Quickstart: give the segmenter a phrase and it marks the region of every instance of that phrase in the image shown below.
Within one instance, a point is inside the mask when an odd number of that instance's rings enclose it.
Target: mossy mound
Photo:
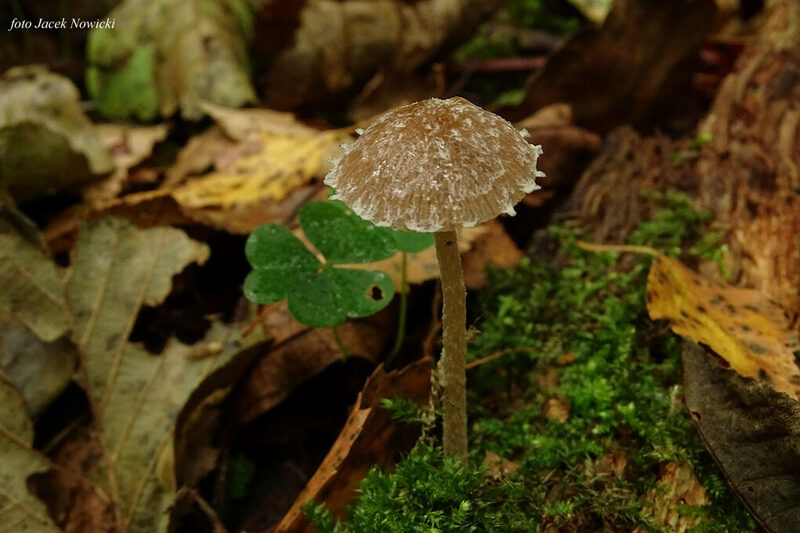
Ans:
[[[673,531],[667,520],[681,520],[694,532],[755,531],[755,524],[730,490],[703,445],[682,403],[680,341],[664,324],[649,320],[644,293],[650,257],[586,252],[578,247],[576,232],[553,227],[538,238],[536,260],[525,260],[515,269],[489,272],[489,287],[476,298],[478,332],[469,350],[473,360],[497,353],[503,355],[472,370],[468,377],[471,433],[469,466],[461,467],[429,442],[422,442],[390,473],[374,470],[362,481],[357,502],[349,509],[350,521],[338,522],[320,505],[308,505],[309,517],[322,533],[366,532],[557,531]],[[653,194],[645,199],[662,207],[632,234],[633,243],[655,246],[688,262],[721,258],[721,250],[709,228],[708,214],[695,212],[686,197],[675,194]],[[673,490],[669,475],[680,469],[689,487]],[[405,420],[412,420],[406,405],[395,405]]]

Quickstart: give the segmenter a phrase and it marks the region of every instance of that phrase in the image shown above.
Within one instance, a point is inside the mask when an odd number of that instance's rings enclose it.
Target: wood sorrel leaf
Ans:
[[[245,251],[248,260],[254,269],[245,279],[244,292],[248,299],[260,304],[273,303],[283,300],[298,286],[308,282],[324,265],[285,227],[277,224],[266,224],[256,229],[247,240]]]
[[[337,261],[374,257],[377,252],[368,248],[368,243],[377,245],[383,258],[397,251],[390,234],[372,226],[372,230],[363,233],[360,224],[369,224],[345,214],[345,208],[320,202],[305,205],[307,215],[300,214],[306,234],[326,257],[326,264],[320,261],[285,227],[274,224],[263,225],[251,234],[246,245],[246,255],[254,270],[246,278],[244,288],[246,296],[257,303],[272,303],[288,298],[288,308],[297,321],[311,327],[327,327],[341,323],[350,318],[368,316],[384,308],[393,299],[394,287],[390,277],[382,272],[333,267]],[[325,235],[326,231],[335,233],[338,229],[344,232],[337,236]],[[367,234],[369,240],[359,242]],[[354,234],[347,232],[354,228]]]
[[[425,233],[413,232],[384,228],[380,228],[389,232],[394,241],[396,248],[401,251],[407,253],[417,253],[428,248],[434,244],[434,238],[432,233]]]
[[[342,203],[337,201],[313,202],[304,205],[299,212],[299,219],[305,235],[324,256],[330,264],[364,263],[377,261],[391,256],[396,250],[396,245],[389,232],[382,228],[379,228],[357,216]]]
[[[296,320],[311,327],[327,327],[342,323],[347,319],[372,315],[385,307],[394,296],[394,286],[389,276],[382,272],[339,268],[326,268],[307,282],[299,285],[289,297],[289,309]]]

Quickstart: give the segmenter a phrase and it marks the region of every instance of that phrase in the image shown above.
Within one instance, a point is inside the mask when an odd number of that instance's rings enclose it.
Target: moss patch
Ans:
[[[649,257],[585,252],[577,247],[575,232],[553,227],[539,239],[540,248],[558,250],[549,260],[523,261],[516,269],[489,272],[489,287],[477,299],[479,334],[469,349],[473,360],[502,351],[504,355],[473,370],[469,373],[470,463],[464,468],[442,456],[439,449],[424,441],[390,474],[373,470],[361,484],[359,500],[349,509],[350,522],[337,522],[321,506],[308,505],[308,513],[321,532],[438,531],[553,531],[596,530],[607,526],[615,530],[670,531],[653,520],[652,502],[664,466],[671,461],[688,465],[703,486],[710,505],[675,505],[678,514],[695,517],[693,531],[755,531],[755,524],[727,486],[704,447],[681,401],[679,340],[663,324],[650,321],[645,306],[645,288]],[[657,194],[645,199],[662,207],[633,234],[632,241],[678,252],[686,249],[686,259],[715,256],[714,238],[708,238],[708,215],[692,210],[686,196]],[[506,469],[497,469],[497,460],[505,461]]]

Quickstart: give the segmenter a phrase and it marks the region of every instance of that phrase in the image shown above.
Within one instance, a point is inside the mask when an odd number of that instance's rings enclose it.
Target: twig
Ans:
[[[216,512],[194,488],[186,487],[182,487],[178,492],[176,496],[176,500],[185,495],[191,498],[192,500],[206,516],[212,525],[214,533],[228,533],[228,531],[224,525]]]
[[[517,347],[515,348],[509,348],[498,351],[484,357],[477,359],[466,364],[466,370],[469,370],[499,358],[509,353],[519,352],[534,353],[537,351],[533,348],[521,347]]]
[[[454,63],[446,65],[447,72],[452,73],[487,73],[510,72],[523,72],[540,70],[545,64],[547,59],[543,56],[534,56],[532,57],[515,57],[497,58],[485,60],[478,60],[461,63]]]

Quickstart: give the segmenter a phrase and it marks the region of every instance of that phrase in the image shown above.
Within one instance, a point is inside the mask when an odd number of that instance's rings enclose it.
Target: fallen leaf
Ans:
[[[354,498],[358,484],[369,469],[375,466],[388,467],[416,440],[418,431],[398,424],[385,409],[380,408],[380,399],[402,396],[422,406],[427,402],[430,391],[430,371],[432,363],[430,359],[423,358],[400,370],[388,372],[380,365],[366,382],[345,425],[326,457],[276,528],[276,533],[310,533],[315,531],[306,521],[301,508],[310,500],[325,504],[333,513],[341,513]]]
[[[65,302],[62,292],[62,281],[60,271],[50,258],[49,253],[35,225],[10,205],[0,205],[0,289],[0,310],[12,315],[45,342],[52,342],[68,332],[69,322],[65,312]]]
[[[42,66],[13,67],[0,78],[0,185],[6,185],[16,198],[26,200],[76,187],[112,170],[113,163],[95,128],[82,111],[79,91],[66,77],[52,73]]]
[[[261,132],[254,139],[257,149],[254,153],[242,156],[225,171],[218,171],[192,180],[172,191],[172,196],[186,209],[202,209],[212,207],[226,209],[242,204],[250,204],[265,200],[280,202],[293,190],[307,183],[314,176],[324,175],[328,162],[335,153],[344,138],[341,132],[334,130],[299,136],[284,136]]]
[[[56,306],[67,316],[70,333],[76,344],[81,363],[79,381],[84,386],[97,423],[97,445],[101,458],[93,472],[82,472],[91,478],[90,485],[96,493],[106,495],[113,509],[114,528],[118,531],[166,531],[169,519],[168,511],[176,490],[173,448],[173,433],[180,410],[209,373],[240,355],[260,336],[244,342],[234,331],[242,326],[213,323],[202,344],[217,347],[204,357],[196,357],[197,348],[171,340],[159,356],[152,355],[141,345],[128,340],[142,305],[156,306],[171,292],[172,277],[190,263],[205,261],[209,252],[205,245],[191,240],[182,231],[172,228],[139,229],[120,219],[104,219],[82,223],[68,272],[63,278],[55,278],[65,296],[64,305]],[[7,294],[19,280],[15,278],[0,278],[0,294]],[[0,464],[9,464],[8,456],[0,456]]]
[[[0,512],[2,516],[0,531],[10,533],[23,531],[35,533],[44,532],[61,532],[50,520],[46,506],[29,492],[26,479],[34,473],[46,471],[51,466],[48,459],[32,448],[34,432],[33,424],[28,416],[26,406],[22,396],[4,374],[0,373],[0,459]]]
[[[62,530],[80,532],[113,531],[115,522],[113,505],[105,495],[81,473],[92,471],[103,457],[102,448],[99,441],[89,428],[72,426],[68,439],[60,440],[56,449],[49,451],[49,457],[53,465],[49,471],[35,474],[27,479],[30,490],[46,503],[51,518]]]
[[[782,310],[754,290],[738,288],[708,281],[684,266],[676,260],[659,254],[653,262],[648,277],[648,311],[652,319],[668,319],[674,332],[708,346],[742,376],[768,379],[776,390],[787,394],[796,399],[800,396],[800,370],[795,362],[794,352],[800,347],[796,333],[792,331]]]
[[[241,349],[235,358],[231,358],[223,365],[219,366],[196,387],[181,409],[181,413],[176,423],[175,438],[175,476],[179,486],[194,487],[215,467],[222,450],[218,441],[218,430],[227,415],[227,400],[233,388],[252,368],[257,359],[268,353],[269,345],[273,340],[256,331],[244,338],[234,335],[234,339],[241,344]],[[197,347],[210,349],[213,353],[206,352],[203,358],[216,356],[226,347],[222,342],[216,341]],[[197,358],[197,348],[193,348],[186,356]]]
[[[294,217],[300,207],[320,190],[317,186],[309,185],[292,190],[281,202],[277,203],[267,200],[257,200],[251,203],[235,205],[227,209],[213,205],[203,208],[190,208],[182,206],[171,194],[169,190],[160,189],[127,195],[113,201],[104,206],[100,213],[127,218],[136,221],[138,225],[148,227],[152,226],[202,224],[236,234],[247,234],[266,223],[275,223],[288,224]]]
[[[292,113],[284,112],[263,108],[239,109],[217,105],[210,102],[201,102],[200,107],[205,112],[220,126],[227,136],[236,141],[243,141],[249,138],[253,133],[268,133],[276,136],[287,137],[314,137],[320,134],[319,130],[308,126],[298,121]]]
[[[484,457],[483,464],[487,471],[487,476],[497,479],[508,479],[519,467],[519,465],[513,462],[503,458],[495,453],[487,450]]]
[[[685,398],[686,405],[707,447],[733,488],[765,531],[772,533],[795,533],[800,523],[800,480],[796,474],[800,469],[800,403],[760,380],[744,377],[729,369],[723,368],[708,350],[691,341],[685,341],[682,353],[683,358]]]
[[[671,532],[682,533],[698,525],[699,518],[682,514],[678,511],[682,505],[693,506],[705,506],[711,503],[706,494],[704,487],[696,478],[690,465],[674,461],[662,464],[660,478],[656,486],[643,497],[646,502],[642,513],[650,515],[655,523],[665,527]],[[635,533],[644,533],[645,530],[637,528]]]
[[[96,212],[97,215],[113,216],[135,221],[138,226],[143,227],[176,226],[191,224],[196,221],[184,212],[175,200],[169,195],[168,191],[158,189],[151,191],[146,191],[131,194],[112,200]]]
[[[189,176],[202,174],[211,169],[224,172],[232,169],[239,158],[259,152],[262,144],[257,138],[261,133],[281,138],[304,138],[317,137],[321,132],[298,121],[292,114],[265,109],[251,109],[241,110],[220,106],[207,102],[200,102],[200,108],[215,120],[216,125],[191,138],[179,153],[173,166],[169,168],[163,184],[163,188],[171,188],[185,181]],[[350,137],[343,135],[339,141],[345,141]]]
[[[169,130],[166,124],[151,126],[139,127],[114,124],[99,124],[96,129],[103,143],[110,152],[114,163],[115,169],[109,177],[91,185],[84,190],[84,196],[91,206],[97,207],[119,195],[129,175],[130,170],[151,155],[155,144],[165,139]]]
[[[60,395],[70,382],[76,367],[77,351],[73,343],[65,336],[47,343],[15,319],[0,312],[0,368],[19,389],[24,398],[31,417],[35,420],[47,406]]]
[[[220,126],[212,126],[203,132],[192,137],[188,141],[180,150],[173,165],[167,171],[162,188],[169,189],[182,183],[192,175],[199,175],[213,168],[219,168],[223,160],[230,157],[230,153],[235,149],[237,143],[227,135]]]
[[[588,19],[594,23],[598,24],[603,22],[611,8],[612,0],[568,0],[568,2],[584,15]]]
[[[142,305],[158,305],[170,291],[172,277],[193,261],[204,262],[208,255],[206,247],[187,238],[181,231],[170,228],[139,230],[121,220],[107,219],[84,224],[79,233],[65,289],[69,312],[73,318],[74,336],[80,350],[86,376],[85,388],[103,429],[102,449],[106,459],[99,483],[105,493],[110,494],[115,504],[117,526],[122,531],[163,530],[175,484],[167,473],[172,467],[171,430],[183,401],[209,370],[210,361],[192,361],[183,355],[189,350],[172,341],[159,357],[153,357],[141,346],[129,343],[128,336]],[[225,330],[218,327],[212,335],[223,336]]]
[[[330,366],[341,361],[343,354],[330,328],[311,329],[293,320],[284,301],[269,306],[260,318],[264,333],[275,341],[268,356],[257,363],[237,392],[231,411],[236,413],[237,425],[242,426],[281,403],[297,387]],[[387,335],[391,330],[389,325],[390,315],[380,313],[365,320],[349,321],[337,326],[340,338],[347,351],[347,358],[358,357],[374,364],[378,363],[382,354],[381,350]]]
[[[352,128],[337,130],[318,130],[302,124],[290,114],[261,109],[238,110],[202,103],[203,107],[220,125],[191,140],[178,156],[175,164],[168,172],[164,186],[158,190],[126,196],[106,205],[104,209],[110,213],[152,212],[151,206],[164,206],[165,197],[173,203],[165,209],[174,214],[174,206],[184,219],[205,224],[234,233],[250,233],[260,225],[271,222],[286,223],[317,189],[309,184],[313,178],[324,176],[330,168],[330,160],[341,153],[341,145],[352,140]],[[201,176],[191,176],[210,168],[211,172]]]
[[[498,268],[505,269],[515,266],[525,256],[505,231],[499,221],[492,219],[485,224],[486,232],[476,236],[470,248],[462,255],[462,265],[464,276],[464,283],[468,289],[477,290],[483,288],[486,284],[485,272],[488,265],[492,265]]]
[[[543,415],[549,420],[557,421],[561,423],[565,423],[568,420],[569,416],[570,407],[568,403],[559,397],[550,397],[545,403],[543,410]]]
[[[87,49],[89,66],[86,73],[87,89],[102,113],[113,118],[135,117],[145,121],[173,115],[180,107],[181,115],[188,119],[198,119],[203,115],[199,101],[207,100],[231,107],[238,107],[256,100],[250,81],[247,51],[253,20],[250,6],[242,0],[125,0],[109,14],[109,19],[120,21],[114,29],[93,29],[89,35]]]
[[[584,250],[599,252],[630,252],[650,255],[654,258],[648,275],[647,292],[647,307],[651,319],[667,319],[675,333],[707,345],[729,366],[745,377],[767,379],[775,389],[797,399],[800,394],[800,369],[795,362],[795,353],[800,347],[800,339],[791,327],[787,316],[779,306],[752,289],[744,289],[708,280],[684,266],[680,262],[646,246],[596,244],[581,242],[577,245]]]

